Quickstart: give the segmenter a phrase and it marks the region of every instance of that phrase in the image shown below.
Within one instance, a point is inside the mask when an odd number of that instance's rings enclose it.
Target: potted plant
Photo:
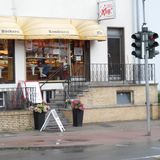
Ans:
[[[34,115],[34,120],[35,128],[36,130],[40,130],[42,126],[43,125],[45,120],[45,116],[46,112],[48,112],[50,109],[50,105],[49,107],[46,103],[42,102],[44,103],[39,103],[29,107],[29,110],[32,110]]]
[[[80,126],[82,126],[83,120],[84,109],[84,105],[82,103],[79,99],[75,99],[71,100],[66,100],[66,102],[68,105],[69,103],[72,109],[73,119],[73,126],[77,126],[75,127]]]

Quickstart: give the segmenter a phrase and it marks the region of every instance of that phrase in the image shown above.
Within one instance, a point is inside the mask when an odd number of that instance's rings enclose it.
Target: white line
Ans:
[[[160,155],[154,155],[150,156],[139,157],[127,159],[124,160],[139,160],[143,159],[156,158],[160,158]]]
[[[117,147],[128,147],[128,145],[126,144],[116,144]]]
[[[152,158],[160,158],[160,155],[156,155]]]

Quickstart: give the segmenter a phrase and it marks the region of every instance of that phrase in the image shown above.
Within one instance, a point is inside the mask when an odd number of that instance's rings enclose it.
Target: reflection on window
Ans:
[[[13,82],[14,78],[14,62],[13,64],[14,60],[14,45],[13,40],[4,40],[0,39],[0,83],[2,83]]]

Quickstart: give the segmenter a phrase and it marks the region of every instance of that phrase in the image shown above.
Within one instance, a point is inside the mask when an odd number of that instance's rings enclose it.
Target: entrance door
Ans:
[[[80,78],[82,80],[86,80],[86,77],[88,81],[89,77],[89,66],[88,64],[90,60],[89,61],[90,50],[89,41],[73,41],[71,44],[71,48],[70,46],[71,52],[71,56],[70,54],[71,60],[71,76],[75,78]]]
[[[108,28],[108,64],[109,80],[123,80],[124,78],[124,42],[123,29],[113,28]]]

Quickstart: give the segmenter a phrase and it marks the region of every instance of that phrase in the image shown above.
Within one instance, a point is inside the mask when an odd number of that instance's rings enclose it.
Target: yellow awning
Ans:
[[[79,35],[75,27],[72,25],[70,20],[68,19],[58,19],[48,18],[22,17],[18,17],[18,22],[22,29],[24,34],[25,39],[79,39]]]
[[[72,22],[73,24],[76,28],[79,34],[81,40],[106,40],[106,35],[101,27],[96,21],[92,20],[73,20]]]
[[[1,17],[0,18],[0,39],[64,39],[95,40],[106,40],[106,35],[101,27],[96,21],[92,20],[81,20],[61,19],[50,18],[44,17],[46,18],[32,17],[21,17],[9,16],[7,17],[3,16]]]
[[[8,16],[3,16],[5,17],[0,17],[0,39],[24,39],[23,33],[21,29],[17,23],[16,21],[16,17],[10,16],[6,17]]]

